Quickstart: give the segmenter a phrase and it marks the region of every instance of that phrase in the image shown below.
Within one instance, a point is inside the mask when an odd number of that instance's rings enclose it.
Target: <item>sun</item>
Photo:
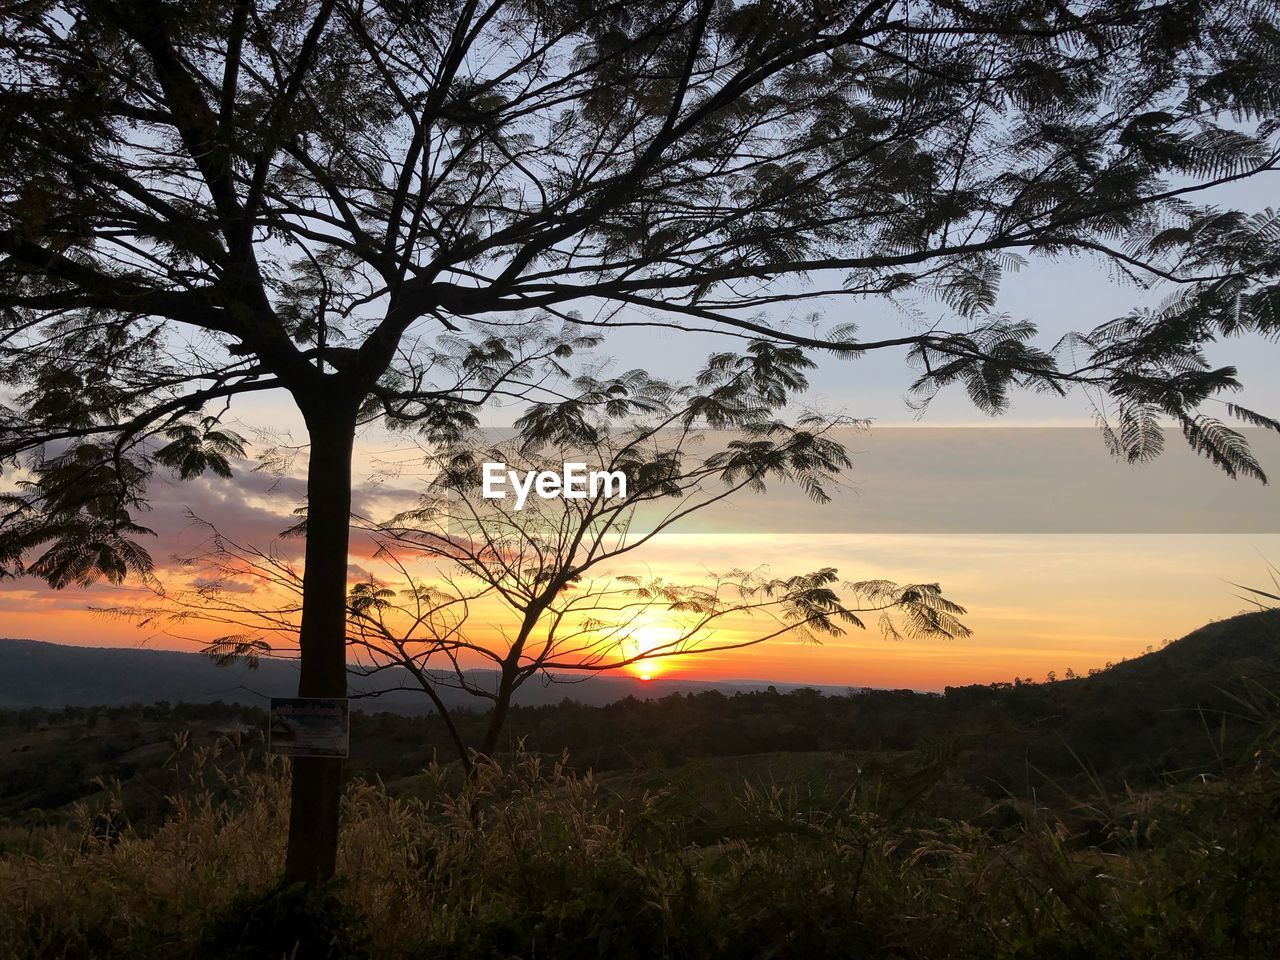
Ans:
[[[641,656],[654,651],[670,649],[682,637],[682,632],[675,624],[654,620],[636,624],[629,632],[624,648],[627,657]],[[626,670],[642,681],[649,681],[669,668],[663,656],[659,655],[649,658],[643,659],[629,665]]]

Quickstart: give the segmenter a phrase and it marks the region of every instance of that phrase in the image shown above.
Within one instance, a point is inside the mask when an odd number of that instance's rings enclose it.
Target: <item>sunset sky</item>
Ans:
[[[875,626],[815,645],[784,638],[747,650],[659,661],[630,671],[663,678],[772,680],[777,682],[933,689],[955,684],[1087,671],[1182,635],[1207,621],[1249,609],[1232,583],[1265,583],[1266,561],[1280,559],[1280,516],[1274,486],[1230,480],[1176,442],[1157,463],[1135,467],[1111,461],[1096,430],[1072,425],[1029,427],[1010,417],[996,426],[877,428],[846,440],[856,459],[832,505],[817,506],[787,488],[741,498],[730,508],[698,516],[680,533],[663,535],[615,573],[652,574],[691,583],[734,567],[765,567],[778,576],[835,566],[843,578],[941,582],[947,596],[969,608],[970,639],[885,641]],[[188,580],[168,558],[198,553],[207,532],[188,519],[188,510],[242,543],[268,547],[303,499],[302,457],[281,476],[243,464],[235,479],[157,483],[148,522],[159,534],[150,546],[170,587]],[[51,590],[29,578],[0,587],[2,635],[89,645],[146,645],[156,648],[197,649],[200,641],[227,631],[217,626],[186,622],[180,629],[137,626],[90,611],[150,597],[135,587]],[[365,480],[357,494],[359,510],[382,515],[411,503],[416,493],[410,451],[395,437],[367,436],[360,452]],[[352,578],[381,574],[359,537],[352,556]],[[475,617],[476,630],[499,631],[509,613],[488,605]],[[1263,463],[1280,473],[1280,442],[1254,435]],[[715,639],[746,639],[753,627],[744,622]],[[279,431],[283,414],[272,411],[263,421]],[[300,542],[286,541],[285,553],[300,551]]]
[[[940,582],[948,596],[967,607],[971,639],[884,641],[874,627],[815,646],[784,640],[733,653],[663,662],[644,669],[653,676],[927,688],[1092,669],[1249,608],[1232,583],[1266,584],[1268,561],[1280,563],[1280,498],[1275,487],[1229,479],[1184,449],[1178,436],[1160,461],[1136,467],[1110,461],[1093,423],[1089,397],[1018,396],[1010,413],[992,422],[976,412],[961,393],[945,394],[920,418],[904,398],[913,375],[899,354],[878,354],[853,361],[822,359],[803,402],[827,411],[874,419],[872,433],[852,443],[855,464],[833,506],[809,505],[792,490],[747,498],[651,545],[637,561],[645,570],[675,579],[697,579],[710,571],[766,565],[778,575],[834,566],[848,579]],[[188,510],[244,543],[267,545],[290,522],[303,497],[304,452],[280,473],[253,472],[253,462],[242,464],[235,479],[156,483],[146,524],[159,534],[150,545],[163,577],[178,577],[169,558],[196,550],[203,533],[186,518]],[[190,623],[180,635],[103,618],[87,608],[129,603],[133,588],[50,589],[30,578],[0,583],[0,635],[77,644],[192,649],[218,631]],[[1097,262],[1080,259],[1030,265],[1007,279],[997,309],[1040,324],[1042,344],[1158,301],[1170,291],[1119,283]],[[415,498],[414,451],[400,438],[373,430],[359,441],[357,504],[371,512],[391,511]],[[604,346],[618,369],[645,367],[666,377],[688,376],[708,353],[725,346],[710,336],[648,331],[613,335]],[[1274,416],[1280,411],[1277,344],[1237,340],[1216,346],[1212,361],[1237,364],[1246,388],[1238,402]],[[250,396],[233,409],[238,427],[259,451],[274,444],[300,443],[305,433],[286,396]],[[909,316],[880,303],[817,303],[822,325],[847,322],[888,330],[920,323],[942,308],[924,301]],[[1268,184],[1256,183],[1218,198],[1252,210],[1263,206]],[[1266,437],[1257,446],[1265,470],[1280,478],[1280,438]],[[486,415],[494,425],[510,422],[517,411],[499,408]],[[353,555],[353,578],[369,572],[358,546]]]
[[[971,639],[884,641],[874,624],[817,646],[783,638],[751,649],[708,656],[665,660],[631,672],[697,679],[757,679],[843,685],[940,689],[945,685],[1029,677],[1042,680],[1048,670],[1083,672],[1184,634],[1204,622],[1250,608],[1231,583],[1263,583],[1266,559],[1280,558],[1280,535],[1273,533],[901,533],[734,532],[666,535],[646,550],[641,563],[617,568],[619,572],[644,571],[687,583],[744,563],[766,564],[778,575],[835,565],[849,579],[883,578],[940,581],[948,596],[967,607]],[[133,645],[196,650],[198,641],[224,632],[213,626],[186,624],[180,630],[145,628],[92,613],[87,607],[123,605],[146,593],[132,589],[101,587],[56,592],[31,580],[6,584],[0,596],[5,635],[88,645]],[[151,516],[159,533],[155,556],[195,551],[205,533],[186,524],[182,511],[187,506],[245,540],[264,544],[289,521],[284,510],[275,515],[233,482],[199,482],[170,490]],[[353,576],[377,568],[355,550]],[[479,616],[488,616],[500,627],[502,612],[492,607]],[[170,581],[182,580],[179,572],[169,569]]]

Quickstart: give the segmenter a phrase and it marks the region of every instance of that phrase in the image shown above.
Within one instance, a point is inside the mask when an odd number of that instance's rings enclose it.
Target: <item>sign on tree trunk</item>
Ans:
[[[268,746],[269,753],[293,757],[349,757],[349,701],[345,698],[271,698]]]

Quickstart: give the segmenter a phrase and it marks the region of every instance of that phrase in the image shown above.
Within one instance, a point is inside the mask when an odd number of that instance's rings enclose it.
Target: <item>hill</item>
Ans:
[[[1072,791],[1089,781],[1107,788],[1151,785],[1218,772],[1239,761],[1280,716],[1280,612],[1265,612],[1210,624],[1163,649],[1084,678],[1052,682],[953,687],[941,695],[876,689],[830,696],[816,690],[741,689],[631,681],[551,687],[543,692],[556,702],[517,706],[511,714],[503,747],[557,757],[568,750],[572,766],[606,776],[671,778],[677,776],[740,783],[748,768],[765,780],[776,771],[808,770],[807,778],[838,790],[851,773],[880,765],[933,765],[970,793],[992,798],[1052,787]],[[81,699],[110,694],[117,705],[26,708],[0,714],[0,817],[34,808],[51,809],[95,792],[94,777],[119,778],[149,814],[159,811],[174,781],[164,768],[180,730],[205,743],[237,731],[252,745],[266,720],[261,708],[178,701],[223,696],[252,682],[254,698],[275,681],[288,693],[287,664],[224,671],[200,657],[151,651],[89,650],[9,640],[0,644],[0,673],[6,697],[21,689],[27,701],[56,702],[58,690]],[[350,773],[412,788],[428,760],[452,756],[441,723],[432,715],[403,716],[379,700],[365,701],[353,719]],[[472,743],[486,717],[466,712],[457,720]],[[594,705],[563,697],[593,690],[614,700]],[[624,694],[632,690],[666,695],[648,699]]]
[[[1172,682],[1220,683],[1239,677],[1252,677],[1260,681],[1274,680],[1280,673],[1280,610],[1264,610],[1210,623],[1154,652],[1118,664],[1106,672],[1107,682],[1133,683]]]
[[[297,667],[293,661],[262,660],[255,670],[239,662],[225,667],[200,654],[148,649],[87,647],[17,639],[0,639],[0,710],[151,704],[161,702],[197,704],[219,702],[264,707],[270,697],[295,696],[297,688]],[[587,705],[601,705],[625,698],[654,699],[674,694],[718,690],[725,693],[764,688],[766,683],[746,681],[707,682],[657,679],[646,681],[622,675],[528,684],[517,693],[515,703],[526,706],[553,704],[567,698]],[[431,713],[430,703],[419,691],[398,689],[366,701],[368,709],[383,710],[409,716]],[[444,690],[443,697],[449,706],[473,706],[478,702],[466,694]],[[353,695],[373,689],[368,679],[352,675],[350,681]],[[412,686],[388,672],[378,679],[383,687]],[[470,678],[482,682],[495,675],[487,671],[473,671]],[[832,693],[844,688],[826,688]]]

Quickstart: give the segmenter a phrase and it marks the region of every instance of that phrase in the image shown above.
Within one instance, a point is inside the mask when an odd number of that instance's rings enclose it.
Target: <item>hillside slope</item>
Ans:
[[[239,663],[222,667],[200,654],[149,649],[87,647],[17,639],[0,639],[0,710],[150,704],[160,702],[201,704],[220,701],[251,706],[265,706],[269,697],[295,696],[298,676],[295,662],[264,659],[256,670]],[[727,681],[722,683],[657,679],[646,681],[618,674],[565,683],[528,682],[516,695],[516,703],[531,706],[557,703],[566,697],[582,704],[603,705],[629,696],[650,699],[677,693],[717,689],[723,692],[764,688],[765,683]],[[395,690],[362,702],[365,709],[412,715],[431,713],[430,703],[422,693],[409,690]],[[447,690],[441,694],[448,705],[475,707],[483,703],[463,693]],[[350,682],[353,693],[371,689],[369,680],[352,675]],[[392,673],[378,678],[385,687],[399,685]],[[486,671],[473,671],[472,678],[483,682],[494,675]]]
[[[648,700],[624,696],[640,684],[622,679],[544,690],[555,702],[514,708],[502,745],[557,757],[567,749],[574,767],[661,779],[679,774],[693,787],[802,776],[814,790],[839,792],[856,772],[887,761],[913,771],[921,762],[945,766],[951,792],[937,797],[941,807],[954,802],[956,785],[990,800],[1058,787],[1072,795],[1095,781],[1111,787],[1152,785],[1171,775],[1180,780],[1214,776],[1241,760],[1280,717],[1280,612],[1247,615],[1208,625],[1165,648],[1086,678],[1042,684],[999,684],[949,688],[945,695],[879,690],[832,697],[813,689],[735,691],[710,685],[645,684],[642,690],[668,695]],[[274,685],[287,694],[293,681],[288,664],[270,663],[258,671],[220,669],[200,657],[154,651],[90,650],[0,640],[0,693],[42,702],[145,703],[168,699],[172,705],[0,711],[0,816],[13,816],[30,807],[51,809],[98,791],[95,776],[124,781],[136,815],[157,816],[176,782],[167,762],[180,730],[206,745],[230,729],[247,733],[246,743],[257,743],[266,718],[261,709],[177,705],[221,699],[261,704],[256,696]],[[435,717],[378,712],[353,718],[350,772],[391,782],[412,780],[433,755],[449,760],[451,747]],[[487,719],[476,713],[457,718],[468,742],[476,742]],[[563,691],[615,698],[597,706],[564,700]],[[366,710],[386,710],[380,699],[359,704]]]
[[[1264,610],[1209,623],[1161,649],[1119,664],[1099,676],[1107,678],[1103,682],[1145,683],[1178,682],[1213,683],[1248,676],[1263,683],[1280,675],[1280,610]]]

